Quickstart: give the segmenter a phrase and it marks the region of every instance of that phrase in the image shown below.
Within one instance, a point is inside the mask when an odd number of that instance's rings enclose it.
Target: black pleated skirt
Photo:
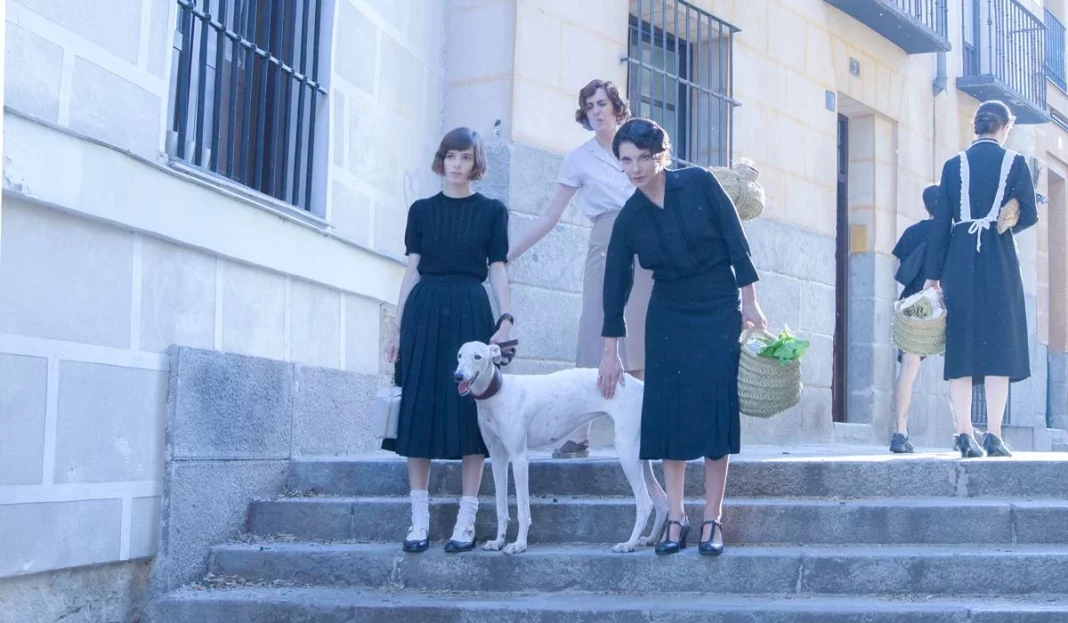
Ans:
[[[727,266],[672,282],[657,281],[654,285],[646,320],[646,375],[642,415],[640,457],[644,460],[694,460],[702,457],[717,459],[740,451],[740,421],[737,382],[740,349],[739,340],[741,329],[740,294],[733,271]]]
[[[406,457],[434,459],[457,459],[469,455],[488,454],[477,424],[477,409],[473,397],[459,395],[453,376],[457,365],[457,353],[462,344],[471,341],[487,342],[493,333],[494,323],[487,293],[481,283],[473,277],[457,275],[435,276],[422,276],[409,295],[404,308],[399,347],[400,355],[395,371],[397,382],[402,389],[397,438],[383,440],[382,448]]]

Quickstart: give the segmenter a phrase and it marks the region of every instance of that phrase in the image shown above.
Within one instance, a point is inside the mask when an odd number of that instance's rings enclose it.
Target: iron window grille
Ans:
[[[896,5],[902,13],[909,16],[914,21],[922,25],[929,30],[944,38],[948,37],[948,0],[891,0],[891,4]]]
[[[175,158],[306,210],[311,210],[317,117],[328,93],[319,80],[321,31],[323,0],[177,0],[176,62],[172,72],[171,135],[167,149]]]
[[[973,424],[986,426],[988,423],[988,411],[986,401],[986,396],[984,386],[980,385],[974,385],[972,393],[972,411],[971,418]],[[1002,424],[1007,425],[1011,425],[1011,417],[1012,389],[1010,384]]]
[[[1047,78],[1063,91],[1068,91],[1068,84],[1066,84],[1066,64],[1065,59],[1066,51],[1065,28],[1064,24],[1047,8],[1044,12],[1044,18],[1046,29],[1046,51],[1045,66]]]
[[[633,116],[650,118],[664,127],[671,139],[675,167],[727,165],[731,162],[733,144],[733,110],[741,104],[733,98],[733,37],[740,29],[683,0],[631,0],[630,6],[628,66],[628,100]]]
[[[1046,109],[1046,79],[1045,56],[1046,25],[1016,0],[962,0],[962,13],[964,76],[990,75],[1002,87],[1040,110]]]

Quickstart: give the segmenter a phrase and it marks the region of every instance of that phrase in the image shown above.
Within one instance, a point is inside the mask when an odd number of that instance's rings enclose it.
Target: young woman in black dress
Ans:
[[[618,383],[626,382],[618,352],[618,339],[626,335],[624,311],[633,280],[633,259],[653,273],[654,284],[646,319],[646,372],[641,431],[641,459],[662,459],[669,510],[666,534],[655,550],[659,554],[673,554],[685,547],[690,526],[683,507],[685,462],[704,457],[706,504],[700,534],[700,554],[716,555],[723,551],[721,516],[729,455],[740,452],[740,425],[737,379],[743,321],[765,330],[767,323],[756,299],[757,273],[751,261],[748,242],[733,204],[709,170],[697,167],[669,171],[670,140],[662,128],[648,119],[632,119],[619,128],[612,148],[637,191],[623,207],[614,226],[607,253],[604,286],[604,348],[598,383],[603,394],[611,398]]]
[[[1010,382],[1022,381],[1030,376],[1026,312],[1021,273],[1014,235],[1038,223],[1036,200],[1031,174],[1023,156],[1002,148],[1015,120],[1007,106],[998,100],[979,105],[973,122],[976,139],[968,149],[944,163],[940,186],[942,193],[928,243],[926,273],[928,287],[941,287],[947,310],[947,323],[944,377],[949,383],[950,397],[957,423],[957,448],[963,457],[1010,456],[1011,451],[1001,438],[1001,428]],[[985,385],[988,424],[981,448],[973,436],[971,414],[973,385]],[[999,235],[997,224],[1002,209],[1013,198],[1020,204],[1016,224]]]
[[[428,487],[431,459],[462,459],[462,496],[453,535],[444,548],[449,552],[469,551],[474,545],[474,525],[486,449],[479,430],[474,398],[460,394],[453,378],[459,346],[469,341],[507,342],[512,322],[506,269],[508,212],[503,203],[472,191],[470,182],[482,178],[487,168],[480,135],[467,128],[456,128],[445,135],[435,155],[432,170],[445,179],[444,192],[416,202],[409,208],[405,240],[409,262],[401,287],[395,328],[387,346],[387,358],[396,364],[395,374],[402,391],[397,438],[384,440],[382,447],[408,458],[412,519],[403,550],[416,553],[428,549],[429,522]],[[488,275],[501,315],[495,324],[483,283]]]

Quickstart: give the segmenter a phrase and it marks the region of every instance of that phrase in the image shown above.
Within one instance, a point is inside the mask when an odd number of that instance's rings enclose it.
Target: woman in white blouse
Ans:
[[[511,248],[508,259],[514,261],[551,231],[560,221],[564,211],[577,192],[581,213],[593,222],[588,248],[583,288],[583,298],[576,356],[577,367],[598,368],[602,359],[603,283],[607,248],[614,223],[619,211],[635,190],[612,151],[612,143],[618,129],[629,117],[629,107],[612,81],[594,80],[580,90],[575,120],[596,135],[569,153],[560,167],[555,191],[544,212],[523,234]],[[627,372],[638,378],[643,378],[645,363],[645,317],[653,282],[651,272],[635,265],[634,285],[626,309],[627,338],[620,342],[619,354]],[[590,426],[586,425],[573,433],[553,454],[554,458],[583,458],[588,456]]]

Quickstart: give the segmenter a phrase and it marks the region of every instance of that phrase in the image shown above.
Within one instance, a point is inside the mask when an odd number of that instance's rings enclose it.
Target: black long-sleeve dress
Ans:
[[[409,294],[404,307],[399,339],[399,359],[395,368],[396,378],[402,390],[397,439],[383,439],[382,448],[407,457],[438,459],[458,459],[465,455],[488,454],[477,423],[477,407],[472,397],[459,395],[453,376],[459,347],[469,341],[488,341],[492,336],[495,324],[487,294],[482,285],[488,275],[488,264],[506,261],[508,250],[508,212],[503,203],[477,193],[465,198],[452,198],[440,193],[432,197],[417,201],[410,207],[405,235],[406,253],[420,255],[418,267],[420,278]]]
[[[980,139],[965,152],[968,180],[967,189],[962,188],[961,154],[945,162],[940,185],[942,194],[928,241],[926,275],[928,279],[940,280],[948,313],[944,374],[946,380],[969,377],[977,384],[983,383],[985,376],[1008,377],[1014,383],[1030,377],[1026,313],[1021,273],[1014,235],[1036,224],[1038,220],[1034,187],[1026,161],[1022,156],[1008,152],[993,140]],[[996,219],[1001,207],[1015,197],[1020,207],[1018,223],[1003,234],[998,234]],[[968,205],[961,215],[962,193],[968,193]],[[998,202],[999,187],[1004,179],[1003,192]],[[992,210],[997,201],[998,210]]]
[[[737,381],[742,321],[739,288],[759,280],[750,257],[749,245],[732,202],[709,171],[696,167],[666,172],[666,189],[663,209],[655,205],[639,190],[627,201],[615,223],[607,253],[604,289],[604,337],[623,337],[626,333],[624,311],[632,284],[634,256],[642,267],[653,271],[654,284],[646,320],[646,376],[642,416],[640,457],[644,459],[692,460],[701,457],[717,459],[740,450],[740,426]]]

